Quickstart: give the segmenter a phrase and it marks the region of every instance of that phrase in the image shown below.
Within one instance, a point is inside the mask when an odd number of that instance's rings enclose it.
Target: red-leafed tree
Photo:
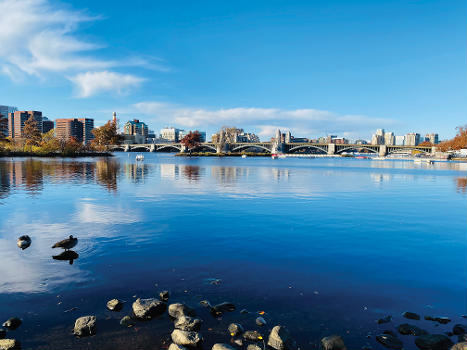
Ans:
[[[181,141],[181,142],[189,151],[191,154],[191,151],[200,145],[201,141],[201,134],[197,130],[193,132],[190,131]]]
[[[458,150],[463,148],[467,148],[467,125],[463,126],[460,126],[456,128],[458,131],[457,135],[452,139],[443,142],[438,145],[439,149],[444,152],[446,151],[453,150]]]

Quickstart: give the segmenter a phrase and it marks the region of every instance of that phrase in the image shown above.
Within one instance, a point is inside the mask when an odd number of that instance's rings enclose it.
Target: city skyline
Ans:
[[[105,123],[116,110],[121,121],[141,119],[156,131],[169,123],[186,130],[203,128],[211,136],[221,125],[235,125],[256,133],[263,139],[273,134],[276,128],[289,129],[299,137],[317,137],[330,134],[337,134],[350,139],[368,138],[378,127],[392,130],[398,136],[414,130],[422,135],[437,132],[443,140],[456,134],[455,127],[465,124],[465,4],[459,0],[447,4],[441,1],[421,2],[410,4],[382,1],[375,4],[316,1],[312,3],[296,1],[270,7],[265,2],[226,4],[215,3],[195,5],[183,1],[172,4],[135,2],[130,12],[126,5],[103,2],[62,2],[42,0],[4,1],[0,2],[0,12],[9,14],[0,24],[0,45],[10,48],[0,56],[0,103],[26,110],[39,110],[51,119],[87,117],[95,119],[97,127]]]

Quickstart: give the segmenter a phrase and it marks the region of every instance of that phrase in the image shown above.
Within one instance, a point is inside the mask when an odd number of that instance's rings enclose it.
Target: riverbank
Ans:
[[[113,157],[113,154],[109,152],[87,152],[65,153],[48,152],[46,153],[39,152],[19,151],[4,151],[0,153],[0,158],[13,157],[31,157],[54,158],[72,158],[95,157]]]
[[[203,152],[193,152],[191,153],[177,153],[176,156],[185,157],[241,157],[245,155],[245,156],[250,157],[270,157],[272,153],[257,153],[253,152],[239,153],[225,153]]]

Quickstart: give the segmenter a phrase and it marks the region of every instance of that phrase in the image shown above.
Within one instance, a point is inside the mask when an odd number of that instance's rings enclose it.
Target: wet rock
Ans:
[[[377,320],[378,325],[379,324],[383,324],[391,322],[392,318],[393,317],[389,315],[387,316],[386,316]]]
[[[197,332],[188,331],[184,331],[177,329],[176,329],[172,332],[171,337],[173,342],[179,345],[191,347],[195,347],[195,348],[201,345],[203,339],[201,334]]]
[[[132,305],[133,312],[136,317],[142,319],[150,319],[156,316],[160,315],[164,313],[166,309],[166,304],[159,300],[154,298],[142,299],[138,298]]]
[[[467,327],[465,325],[461,324],[456,324],[453,328],[453,334],[457,335],[461,335],[462,334],[467,333]]]
[[[244,330],[243,326],[237,323],[231,323],[228,327],[228,331],[231,336],[237,336],[241,335],[244,331]]]
[[[164,290],[159,293],[160,300],[166,302],[169,300],[170,296],[170,295],[169,291]]]
[[[397,334],[394,332],[390,330],[387,330],[383,331],[383,334],[387,334],[391,335],[395,337],[397,337]]]
[[[407,335],[412,335],[417,336],[429,334],[424,330],[423,330],[416,326],[405,323],[406,324],[403,324],[399,325],[397,329],[400,334]]]
[[[454,344],[451,348],[450,350],[467,350],[467,342],[461,342]]]
[[[0,339],[0,350],[20,350],[21,348],[20,342],[14,339]]]
[[[437,322],[441,324],[446,324],[452,321],[447,317],[438,317],[440,316],[435,317],[429,316],[425,316],[424,319],[426,320],[433,321]]]
[[[14,330],[18,328],[22,323],[21,319],[20,319],[16,317],[13,317],[4,322],[2,326],[10,330]]]
[[[247,350],[264,350],[256,344],[250,344],[247,346]]]
[[[296,347],[295,341],[291,337],[288,331],[285,327],[277,325],[279,326],[274,326],[269,335],[267,344],[274,349],[279,350],[290,350]]]
[[[236,349],[227,344],[223,343],[217,343],[213,345],[212,350],[234,350]]]
[[[113,299],[109,301],[108,301],[106,305],[108,310],[115,311],[120,311],[123,307],[123,302],[118,299]]]
[[[248,310],[244,309],[240,310],[240,313],[243,314],[247,314],[250,312]]]
[[[320,348],[324,350],[346,350],[346,347],[341,337],[337,335],[333,335],[326,337],[322,338],[320,344]]]
[[[96,332],[96,317],[94,316],[84,316],[77,319],[76,319],[73,332],[75,335],[80,337],[94,335]]]
[[[194,318],[189,316],[182,315],[176,319],[174,325],[175,328],[178,329],[185,331],[197,331],[201,328],[202,320],[198,318]]]
[[[6,336],[6,330],[2,328],[0,328],[0,339],[4,339]]]
[[[243,340],[241,339],[236,339],[235,338],[234,343],[239,346],[243,346]]]
[[[406,311],[406,312],[403,313],[402,316],[408,319],[415,320],[420,320],[420,315],[419,315],[415,313]]]
[[[137,324],[136,323],[130,316],[124,316],[120,321],[120,325],[128,327],[132,327]]]
[[[200,300],[200,305],[202,305],[204,307],[208,308],[212,308],[212,306],[208,300],[202,300],[201,302]]]
[[[171,317],[176,319],[182,316],[192,316],[192,317],[196,316],[196,314],[194,310],[186,305],[181,303],[174,303],[169,305],[168,312]]]
[[[173,343],[171,343],[168,349],[169,350],[186,350],[188,349],[183,346]]]
[[[247,340],[254,341],[262,340],[263,338],[263,337],[259,332],[255,331],[247,331],[243,333],[243,338]]]
[[[221,315],[225,312],[230,312],[235,310],[235,305],[229,302],[223,302],[212,307],[210,311],[213,316],[217,317]]]
[[[376,339],[379,343],[388,348],[395,349],[402,349],[403,345],[402,341],[400,340],[396,337],[392,335],[388,334],[384,334],[376,336]]]
[[[432,335],[423,335],[415,339],[415,343],[420,349],[425,350],[446,350],[450,348],[454,343],[446,336],[441,334],[434,334]]]
[[[467,342],[467,334],[463,333],[465,334],[462,334],[458,335],[458,342]]]
[[[262,326],[266,325],[267,322],[266,321],[263,317],[259,316],[261,317],[257,317],[255,321],[255,322],[258,326]]]

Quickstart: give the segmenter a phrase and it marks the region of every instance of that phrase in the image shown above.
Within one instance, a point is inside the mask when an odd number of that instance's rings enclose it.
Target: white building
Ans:
[[[401,146],[405,145],[405,136],[401,135],[403,136],[395,136],[395,145]]]
[[[410,146],[415,146],[419,144],[420,142],[420,134],[416,133],[409,133],[405,135],[405,145]]]
[[[426,134],[425,139],[425,141],[427,141],[433,144],[434,145],[439,143],[439,138],[437,133],[429,133],[431,134]]]
[[[182,131],[183,134],[183,130],[178,129],[173,127],[166,127],[162,129],[161,130],[161,138],[172,142],[178,142],[180,139],[180,132]]]
[[[393,132],[385,132],[384,135],[384,144],[387,145],[394,145],[395,143],[395,137]]]
[[[377,129],[375,134],[372,135],[372,137],[371,144],[376,145],[381,145],[385,143],[385,133],[384,129]]]

